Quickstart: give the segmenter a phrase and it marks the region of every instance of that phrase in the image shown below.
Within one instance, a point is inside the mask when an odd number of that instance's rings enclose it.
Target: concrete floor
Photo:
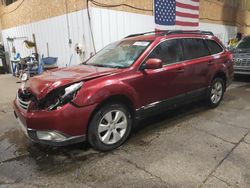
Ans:
[[[95,151],[85,143],[66,147],[56,148],[43,146],[31,143],[20,129],[14,117],[11,104],[18,86],[16,79],[8,75],[0,76],[0,177],[0,187],[120,187],[214,187],[250,187],[250,78],[242,77],[233,83],[225,95],[224,100],[218,108],[212,110],[199,103],[184,107],[140,122],[131,138],[121,147],[111,152],[103,153]]]

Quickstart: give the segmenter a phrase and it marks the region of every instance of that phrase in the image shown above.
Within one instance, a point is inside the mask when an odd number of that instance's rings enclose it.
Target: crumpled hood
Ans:
[[[79,65],[81,66],[75,66],[71,67],[61,68],[51,71],[44,72],[42,75],[36,76],[30,79],[26,84],[26,88],[30,90],[35,96],[36,94],[37,99],[40,99],[44,97],[51,91],[62,86],[76,82],[81,81],[87,80],[112,74],[121,71],[121,69],[108,68],[91,66],[83,65]]]

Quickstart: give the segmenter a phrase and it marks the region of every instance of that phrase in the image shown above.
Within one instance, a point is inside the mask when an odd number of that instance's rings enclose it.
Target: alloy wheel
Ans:
[[[221,100],[223,93],[223,85],[219,80],[215,82],[212,87],[211,94],[211,102],[215,104],[219,102]]]
[[[98,135],[101,141],[105,144],[114,144],[121,140],[125,133],[127,129],[128,125],[128,123],[126,115],[122,111],[118,110],[113,110],[108,112],[104,115],[99,123],[98,128]]]

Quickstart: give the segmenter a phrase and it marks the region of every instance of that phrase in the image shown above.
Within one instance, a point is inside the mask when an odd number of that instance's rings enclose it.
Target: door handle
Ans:
[[[177,68],[175,72],[179,73],[183,73],[184,72],[184,68],[182,67],[178,68]]]
[[[214,63],[214,61],[210,60],[212,61],[208,61],[208,65],[213,65]]]

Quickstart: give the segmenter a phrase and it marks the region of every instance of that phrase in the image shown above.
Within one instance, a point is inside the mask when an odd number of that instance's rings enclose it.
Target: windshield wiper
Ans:
[[[99,64],[85,64],[88,65],[100,67],[110,67],[110,66]]]
[[[117,66],[109,66],[112,68],[126,68],[128,67],[121,66],[115,65]]]
[[[117,65],[114,66],[110,65],[96,64],[85,64],[83,65],[88,65],[92,66],[101,67],[114,68],[128,68],[126,67],[125,67]]]

